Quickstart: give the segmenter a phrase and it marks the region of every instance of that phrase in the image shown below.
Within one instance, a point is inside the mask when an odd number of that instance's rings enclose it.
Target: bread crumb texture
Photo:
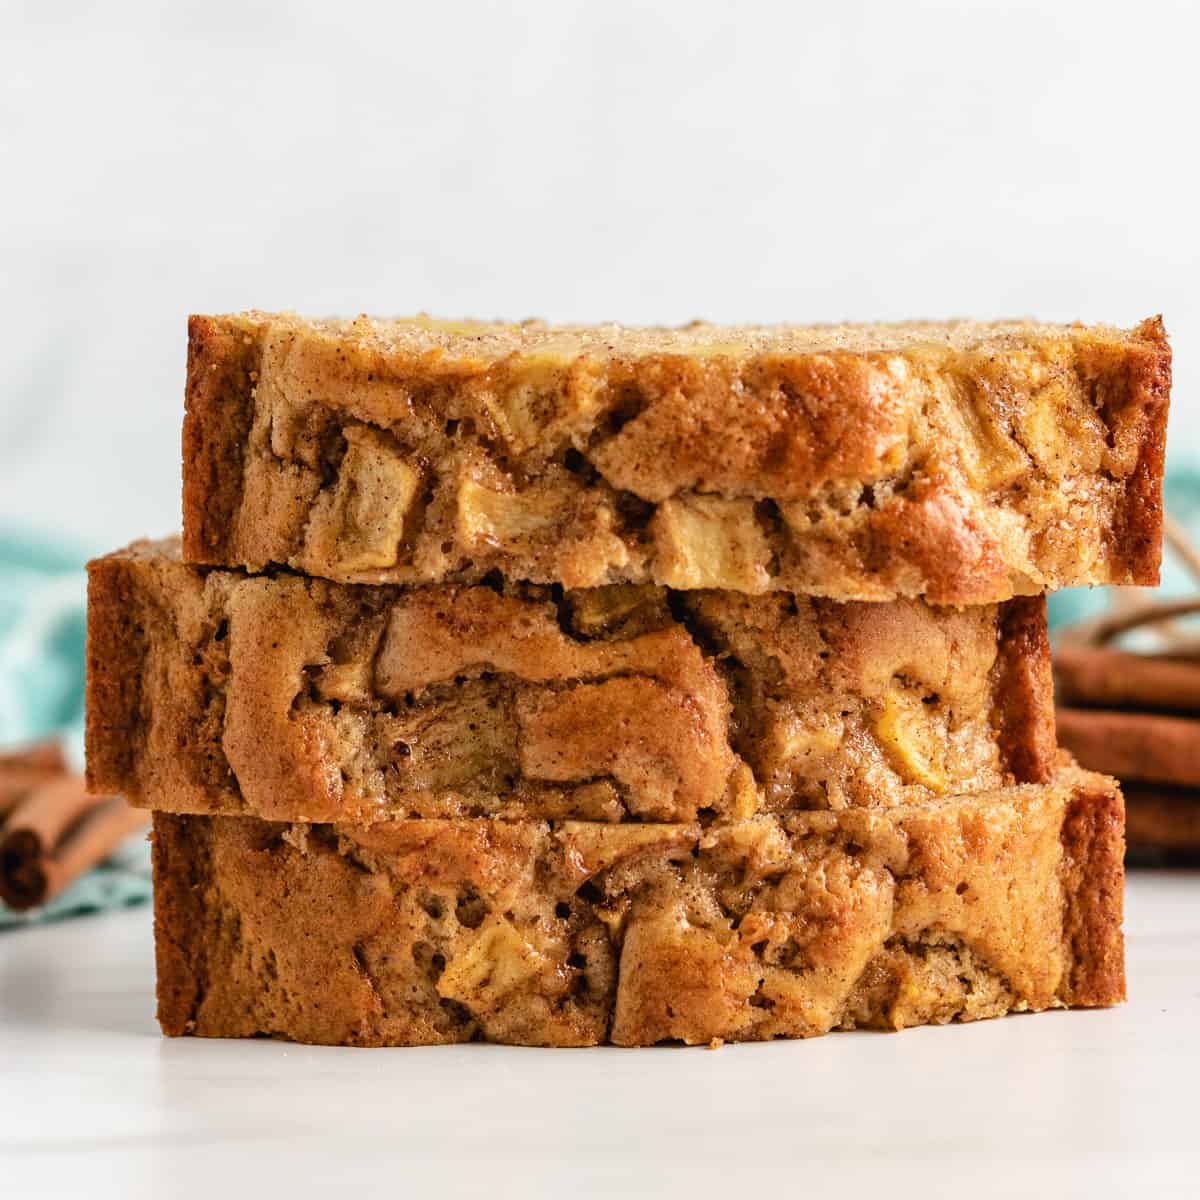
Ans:
[[[283,574],[259,577],[183,565],[174,543],[145,543],[90,564],[87,745],[90,784],[125,794],[135,805],[169,811],[252,815],[274,820],[368,822],[398,817],[711,822],[789,810],[908,805],[947,795],[1050,779],[1055,763],[1054,715],[1044,603],[1040,596],[954,610],[915,600],[869,603],[620,585],[574,591],[535,585],[355,586]]]
[[[644,329],[397,320],[310,321],[287,315],[250,313],[191,318],[184,442],[184,551],[192,562],[260,569],[272,563],[345,582],[473,581],[494,568],[511,578],[576,588],[622,583],[760,593],[776,590],[850,600],[923,596],[935,603],[980,604],[1069,585],[1158,582],[1162,457],[1171,375],[1170,347],[1157,317],[1129,331],[1097,326],[959,322],[861,326]]]
[[[277,823],[242,817],[154,816],[159,1021],[167,1035],[273,1036],[305,1042],[354,1045],[409,1045],[479,1040],[551,1046],[686,1044],[812,1036],[838,1029],[892,1029],[1074,1005],[1108,1005],[1124,998],[1121,931],[1122,819],[1120,794],[1110,780],[1067,768],[1053,782],[911,807],[764,816],[701,830],[695,825],[403,820],[369,826]]]

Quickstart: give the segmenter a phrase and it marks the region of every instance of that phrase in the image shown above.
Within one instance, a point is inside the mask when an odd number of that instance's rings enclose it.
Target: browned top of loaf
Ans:
[[[866,355],[900,353],[920,349],[1007,353],[1054,341],[1101,344],[1150,343],[1154,335],[1142,326],[1130,331],[1109,325],[1057,324],[1024,319],[987,322],[960,320],[882,323],[725,325],[696,321],[684,326],[558,325],[536,320],[513,323],[467,320],[443,320],[423,315],[399,318],[309,319],[293,314],[252,312],[197,318],[256,335],[267,329],[335,342],[385,356],[392,367],[410,366],[438,374],[448,370],[485,369],[516,354],[564,362],[582,357],[608,363],[660,357],[704,358],[718,356],[746,359],[758,356],[795,356],[841,352]]]

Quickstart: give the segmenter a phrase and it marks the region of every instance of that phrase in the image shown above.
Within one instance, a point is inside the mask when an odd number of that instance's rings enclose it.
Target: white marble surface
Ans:
[[[5,6],[0,45],[0,525],[73,537],[96,550],[177,528],[186,313],[256,306],[351,314],[361,311],[654,322],[1020,315],[1128,323],[1162,310],[1178,351],[1170,453],[1182,460],[1200,450],[1199,364],[1200,158],[1194,151],[1200,6],[1180,0],[970,0],[731,4],[723,0],[522,0],[519,4],[275,0],[85,4],[30,0]]]
[[[144,909],[0,935],[0,1196],[163,1197],[473,1196],[707,1195],[949,1197],[1196,1197],[1200,1172],[1195,1100],[1200,1063],[1200,873],[1135,873],[1126,899],[1131,1001],[1117,1010],[1053,1014],[891,1034],[844,1034],[807,1042],[697,1049],[542,1051],[482,1046],[380,1051],[301,1047],[275,1043],[160,1039],[151,1016],[153,978],[149,912]]]

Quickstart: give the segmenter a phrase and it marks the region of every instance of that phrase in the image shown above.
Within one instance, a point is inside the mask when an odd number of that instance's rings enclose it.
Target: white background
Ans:
[[[1189,405],[1200,326],[1197,150],[1199,6],[1187,3],[633,3],[611,0],[497,4],[230,1],[88,4],[33,0],[2,6],[0,144],[0,526],[73,534],[89,550],[176,528],[186,313],[257,306],[315,313],[409,313],[652,322],[1033,315],[1128,323],[1162,310],[1178,352],[1171,450],[1178,459],[1200,438],[1200,419]]]

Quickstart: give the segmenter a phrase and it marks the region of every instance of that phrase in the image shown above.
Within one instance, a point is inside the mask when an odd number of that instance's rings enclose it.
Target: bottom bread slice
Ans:
[[[805,813],[716,826],[509,822],[485,819],[392,821],[370,826],[300,825],[245,818],[155,814],[154,834],[159,1020],[167,1035],[276,1036],[315,1044],[408,1045],[484,1040],[529,1045],[569,1046],[804,1037],[859,1027],[891,1029],[1057,1007],[1110,1005],[1124,998],[1122,912],[1123,802],[1114,782],[1101,776],[1067,768],[1052,782],[906,808]]]

